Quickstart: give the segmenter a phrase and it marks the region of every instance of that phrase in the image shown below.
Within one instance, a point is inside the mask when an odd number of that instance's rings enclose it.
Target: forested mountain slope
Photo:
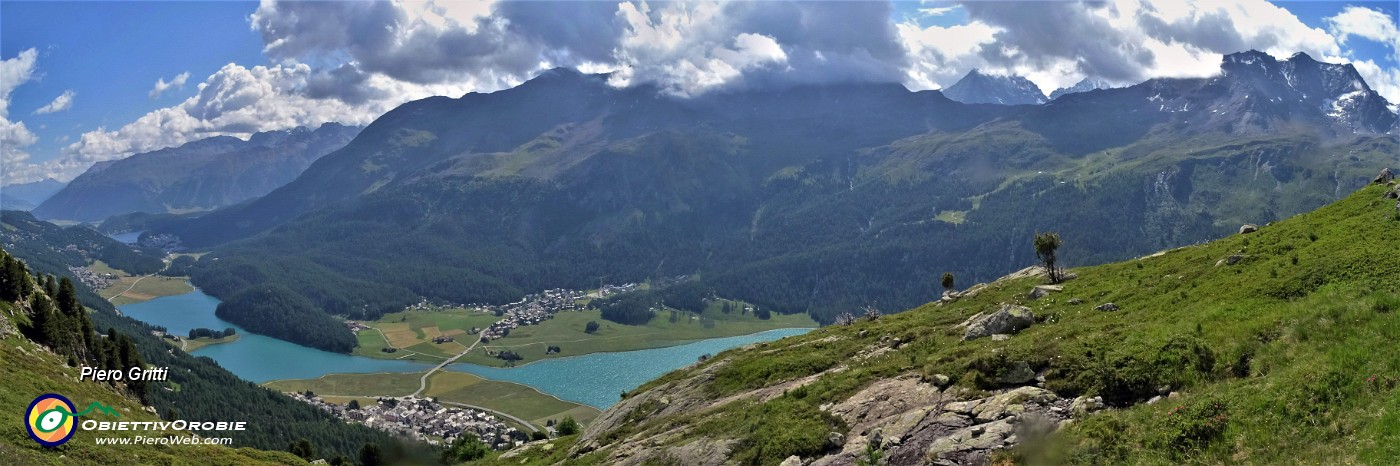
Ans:
[[[30,276],[28,268],[4,251],[0,251],[0,288],[0,374],[0,408],[18,419],[24,415],[35,397],[51,393],[63,395],[72,401],[78,411],[95,401],[120,416],[109,419],[135,422],[163,420],[157,414],[144,408],[148,387],[134,382],[117,382],[78,381],[80,366],[125,370],[122,366],[141,367],[144,363],[133,351],[131,340],[126,334],[104,332],[99,336],[75,299],[73,284],[67,280],[46,290]],[[190,433],[171,430],[162,432],[94,432],[79,430],[66,442],[54,448],[47,448],[30,439],[23,422],[7,422],[0,430],[0,458],[7,464],[77,464],[94,465],[139,464],[250,464],[281,465],[306,463],[289,453],[210,445],[97,445],[98,436],[124,438],[171,435],[189,437]],[[106,417],[95,410],[89,418]]]
[[[1365,184],[1380,166],[1400,165],[1394,115],[1350,65],[1321,64],[1302,54],[1280,61],[1257,51],[1224,56],[1220,76],[1198,79],[1156,79],[1131,87],[1071,94],[1039,106],[965,105],[932,91],[910,92],[896,85],[837,85],[717,94],[687,100],[667,97],[648,87],[612,88],[600,77],[556,69],[509,91],[410,102],[375,121],[351,144],[319,160],[295,181],[257,200],[194,219],[172,220],[155,229],[196,248],[215,247],[196,267],[194,282],[227,302],[246,290],[290,292],[289,306],[366,318],[426,299],[453,302],[506,302],[540,289],[691,275],[690,287],[781,312],[809,312],[821,322],[866,305],[898,310],[935,298],[937,274],[950,270],[967,280],[988,280],[1034,259],[1023,238],[1036,231],[1059,230],[1074,264],[1104,262],[1221,236],[1246,223],[1262,223],[1322,206]],[[223,314],[241,324],[261,314],[232,306]],[[320,320],[313,333],[346,332]],[[327,338],[323,348],[339,349],[344,336]]]

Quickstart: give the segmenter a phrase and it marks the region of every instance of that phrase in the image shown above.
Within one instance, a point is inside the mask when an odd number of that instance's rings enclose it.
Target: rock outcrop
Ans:
[[[1258,226],[1251,224],[1243,224],[1239,229],[1239,234],[1245,234],[1252,233],[1258,230]]]
[[[998,392],[983,398],[959,399],[957,388],[943,391],[913,376],[878,381],[842,402],[824,408],[852,427],[839,451],[813,460],[812,466],[856,465],[870,449],[879,451],[886,464],[899,465],[950,464],[976,464],[984,462],[992,452],[1010,447],[1023,440],[1048,434],[1070,418],[1070,402],[1044,389],[1026,386]]]
[[[1029,294],[1028,292],[1028,298],[1032,300],[1036,300],[1050,295],[1050,294],[1063,291],[1063,285],[1041,285],[1033,288]]]
[[[998,334],[1012,334],[1029,327],[1035,323],[1035,313],[1030,309],[1023,306],[1004,304],[999,310],[988,315],[977,314],[961,325],[966,327],[963,340],[971,340]]]
[[[1223,259],[1221,259],[1214,265],[1218,266],[1227,265],[1235,265],[1248,258],[1248,256],[1240,254],[1233,254]]]
[[[1373,181],[1373,183],[1378,184],[1386,184],[1390,182],[1395,179],[1394,175],[1389,168],[1384,168],[1380,173]]]

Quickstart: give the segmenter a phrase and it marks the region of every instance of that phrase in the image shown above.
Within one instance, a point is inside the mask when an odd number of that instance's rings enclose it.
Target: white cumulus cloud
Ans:
[[[159,78],[148,94],[148,98],[155,99],[159,97],[168,90],[173,89],[183,89],[191,74],[187,71],[179,74],[172,78],[168,83],[163,78]]]
[[[33,114],[49,114],[64,111],[71,108],[73,99],[76,93],[72,90],[67,90],[58,96],[48,104],[35,110]]]
[[[1047,92],[1092,77],[1123,85],[1159,77],[1202,77],[1218,73],[1222,55],[1254,48],[1282,58],[1300,51],[1327,62],[1351,61],[1371,86],[1392,102],[1400,101],[1400,73],[1394,65],[1356,58],[1346,44],[1359,38],[1396,45],[1395,21],[1378,10],[1349,6],[1317,28],[1307,25],[1289,11],[1265,0],[1110,0],[1103,2],[970,2],[924,5],[913,18],[896,19],[891,2],[726,1],[651,2],[639,0],[597,2],[409,0],[361,2],[287,2],[264,0],[247,19],[272,65],[248,67],[231,63],[203,80],[196,95],[115,128],[104,127],[81,135],[63,148],[61,157],[34,169],[73,175],[93,163],[218,135],[246,136],[251,133],[333,121],[362,125],[405,101],[430,96],[494,91],[515,86],[544,70],[562,66],[592,73],[612,73],[610,83],[620,86],[651,84],[666,93],[684,97],[735,89],[834,82],[899,82],[914,90],[946,88],[974,67],[993,74],[1024,75]],[[0,67],[0,117],[7,115],[10,90],[31,78],[35,53],[29,49]],[[19,173],[12,161],[28,160],[23,150],[35,140],[23,123],[0,120],[8,173]],[[148,94],[153,100],[195,79],[188,72],[157,81]],[[919,21],[955,14],[968,18],[962,24],[924,27]]]
[[[729,84],[741,78],[746,70],[785,63],[788,56],[773,37],[754,33],[732,34],[723,18],[721,5],[714,2],[687,4],[667,4],[654,12],[645,1],[639,4],[621,3],[618,14],[627,26],[619,48],[613,53],[621,69],[612,76],[612,83],[623,86],[638,82],[658,82],[669,93],[686,96]]]
[[[15,88],[33,79],[38,52],[32,48],[20,52],[13,58],[0,60],[0,169],[3,173],[0,177],[0,186],[27,181],[24,173],[19,172],[20,166],[30,158],[25,148],[36,143],[39,138],[27,128],[24,122],[9,120],[8,110],[11,94]]]
[[[1393,46],[1400,40],[1400,34],[1394,18],[1379,10],[1355,6],[1347,6],[1342,12],[1335,16],[1324,19],[1329,30],[1339,41],[1345,43],[1352,35]]]

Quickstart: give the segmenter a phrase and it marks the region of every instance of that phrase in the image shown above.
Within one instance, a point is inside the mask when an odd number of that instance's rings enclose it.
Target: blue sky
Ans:
[[[896,80],[915,90],[946,87],[972,67],[1027,75],[1047,92],[1091,74],[1122,83],[1166,75],[1198,75],[1212,72],[1220,54],[1208,46],[1214,32],[1192,17],[1182,21],[1179,43],[1159,44],[1152,63],[1137,63],[1123,56],[1075,56],[1097,37],[1080,37],[1035,23],[1038,10],[1059,8],[1072,15],[1093,16],[1094,10],[1063,2],[1044,2],[1003,9],[1007,3],[895,2],[782,4],[775,2],[709,8],[707,3],[530,3],[456,2],[260,4],[253,2],[20,2],[0,1],[0,58],[9,70],[18,69],[27,50],[34,55],[27,78],[0,84],[9,92],[0,139],[5,155],[3,184],[52,176],[68,180],[93,163],[221,134],[239,134],[335,121],[361,125],[406,100],[433,95],[495,90],[515,84],[550,66],[570,66],[590,71],[618,71],[617,84],[653,81],[679,96],[694,95],[749,81],[857,79]],[[1400,74],[1395,41],[1397,2],[1277,2],[1243,0],[1226,15],[1240,35],[1232,42],[1282,55],[1307,47],[1315,57],[1355,61],[1374,87],[1393,101],[1400,100]],[[1389,20],[1368,34],[1342,32],[1332,19],[1357,6]],[[1132,38],[1144,33],[1110,15],[1101,18]],[[998,60],[984,51],[1004,44],[1022,55]],[[157,81],[170,82],[186,72],[185,82],[152,98]],[[815,24],[795,25],[784,17],[795,13]],[[1200,46],[1178,54],[1169,49],[1196,41]],[[1046,34],[1068,34],[1051,40],[1025,32],[1045,30]],[[1202,1],[1196,8],[1205,11],[1226,2]],[[1170,3],[1156,2],[1146,10],[1167,10]],[[1281,7],[1290,17],[1274,16],[1271,7]],[[1037,46],[1065,41],[1064,49]],[[1124,0],[1115,7],[1143,9]],[[200,96],[199,85],[208,82],[211,90]]]
[[[45,154],[58,154],[62,136],[71,138],[100,126],[121,126],[152,110],[179,102],[193,93],[198,82],[227,63],[265,64],[259,37],[248,26],[247,17],[257,6],[256,2],[206,2],[202,3],[150,2],[132,3],[7,2],[0,4],[0,57],[13,58],[25,49],[37,48],[40,78],[15,88],[9,110],[14,117],[24,120],[41,139],[29,149],[37,158]],[[147,96],[157,79],[169,80],[185,71],[195,78],[181,89],[171,90],[154,100]],[[41,115],[31,114],[67,90],[75,91],[71,110]]]

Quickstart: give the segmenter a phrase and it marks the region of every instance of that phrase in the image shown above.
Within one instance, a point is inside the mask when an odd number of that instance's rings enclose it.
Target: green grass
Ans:
[[[480,345],[460,361],[483,365],[500,366],[502,361],[486,354],[487,350],[497,352],[509,349],[525,357],[524,363],[536,360],[601,352],[629,351],[678,345],[706,339],[750,334],[780,328],[816,327],[817,323],[805,314],[783,315],[775,314],[768,321],[736,312],[722,313],[723,303],[716,301],[701,314],[678,312],[676,322],[670,322],[670,313],[664,311],[646,325],[634,326],[623,325],[602,319],[599,310],[560,312],[553,319],[539,325],[516,328],[505,338]],[[436,326],[441,333],[453,329],[468,331],[473,327],[485,328],[498,319],[493,315],[462,309],[442,311],[405,311],[386,315],[378,321],[365,323],[375,328],[406,325],[418,335],[419,340],[395,353],[386,353],[381,350],[389,345],[378,331],[370,330],[358,332],[359,346],[353,354],[384,359],[405,359],[436,362],[459,353],[477,337],[469,334],[460,334],[455,337],[461,345],[455,343],[435,344],[424,337],[422,327]],[[597,321],[602,327],[591,335],[583,331],[589,321]],[[547,346],[560,346],[562,353],[546,355]]]
[[[329,395],[367,397],[388,396],[406,396],[417,390],[422,373],[373,373],[371,374],[330,374],[314,379],[281,380],[268,382],[263,385],[271,389],[283,392],[303,392],[310,390],[319,395]]]
[[[642,386],[641,391],[687,377],[718,363],[704,393],[715,399],[800,378],[843,364],[847,370],[829,371],[801,390],[757,406],[732,404],[712,411],[662,418],[641,417],[611,437],[622,439],[635,432],[659,432],[689,425],[695,430],[685,441],[701,436],[741,440],[732,458],[744,464],[768,464],[813,446],[800,428],[765,422],[763,418],[813,420],[821,405],[842,400],[876,380],[910,374],[926,377],[943,373],[974,392],[995,389],[996,376],[1014,362],[1026,362],[1046,375],[1048,387],[1062,396],[1096,395],[1125,408],[1103,412],[1064,429],[1047,445],[1015,451],[1012,459],[1055,464],[1164,464],[1389,463],[1400,452],[1400,332],[1400,228],[1393,202],[1380,199],[1381,188],[1373,186],[1317,211],[1203,245],[1175,249],[1154,257],[1072,270],[1080,277],[1064,283],[1064,291],[1033,302],[1025,294],[1041,280],[1032,278],[993,283],[976,296],[941,306],[930,305],[850,326],[830,327],[747,350],[728,351],[692,368],[675,372]],[[1040,323],[1005,341],[963,340],[955,326],[977,312],[994,311],[1004,303],[1027,305],[1036,312]],[[909,343],[880,356],[860,359],[851,356],[881,347],[884,335]],[[1141,404],[1165,384],[1181,398],[1152,405]],[[1235,266],[1215,264],[1234,253],[1247,256]],[[1122,310],[1103,313],[1092,308],[1109,301]],[[772,444],[773,437],[792,441]]]
[[[739,316],[737,312],[726,315],[720,309],[721,304],[715,303],[702,314],[678,312],[676,322],[670,322],[670,312],[662,311],[646,325],[636,326],[623,325],[602,319],[599,311],[593,310],[558,313],[555,318],[540,325],[516,328],[505,338],[481,345],[462,361],[486,365],[501,365],[500,360],[486,355],[482,348],[494,351],[511,350],[525,357],[525,362],[556,357],[563,357],[600,352],[614,352],[673,346],[705,339],[749,334],[780,328],[816,327],[816,323],[806,314],[782,315],[774,314],[770,320],[761,320],[751,316]],[[597,321],[601,328],[593,334],[584,333],[587,322]],[[548,345],[560,346],[562,352],[552,355],[545,355]]]
[[[485,328],[497,320],[494,315],[461,308],[430,311],[404,311],[385,315],[377,321],[363,323],[375,328],[389,328],[406,326],[415,333],[416,340],[407,345],[399,347],[400,351],[389,353],[382,352],[384,348],[391,346],[379,331],[369,330],[359,332],[357,336],[359,345],[352,354],[383,359],[406,359],[427,362],[437,362],[460,353],[464,347],[453,343],[439,344],[432,343],[430,338],[426,338],[422,328],[427,327],[437,327],[440,333],[456,330],[463,331],[453,337],[468,346],[476,337],[468,333],[473,328]]]
[[[961,224],[966,221],[967,211],[959,211],[943,210],[935,218],[936,220],[953,224]]]
[[[193,287],[189,285],[187,277],[169,277],[158,275],[145,276],[133,275],[122,270],[113,268],[101,261],[95,261],[89,268],[94,272],[100,274],[112,273],[118,277],[111,286],[98,290],[98,294],[117,305],[122,305],[146,301],[159,297],[177,295],[193,291]]]
[[[183,349],[187,352],[193,352],[202,347],[238,341],[239,335],[233,335],[233,336],[217,338],[210,338],[206,337],[194,339],[185,339]]]
[[[160,421],[156,415],[146,413],[136,401],[113,391],[107,384],[77,380],[78,369],[69,367],[60,359],[22,338],[12,335],[0,340],[0,398],[0,412],[8,413],[14,421],[0,423],[0,463],[20,465],[197,465],[218,464],[223,465],[262,464],[271,465],[306,464],[303,460],[284,452],[274,452],[242,448],[236,449],[216,446],[96,445],[98,433],[80,430],[65,444],[54,449],[43,448],[29,438],[19,418],[36,396],[46,393],[63,394],[81,408],[95,401],[114,407],[124,421]],[[109,437],[164,436],[166,432],[111,431],[100,434]],[[190,435],[171,431],[170,435]],[[99,418],[104,415],[90,414]]]
[[[595,408],[560,400],[529,387],[513,383],[489,380],[470,374],[451,371],[442,371],[432,375],[422,396],[436,397],[440,400],[478,406],[512,415],[543,428],[548,420],[572,416],[581,423],[589,423],[601,413]],[[269,388],[285,392],[303,392],[307,390],[324,397],[356,398],[365,401],[376,396],[407,396],[419,388],[421,373],[333,374],[314,379],[273,381],[263,384]]]

